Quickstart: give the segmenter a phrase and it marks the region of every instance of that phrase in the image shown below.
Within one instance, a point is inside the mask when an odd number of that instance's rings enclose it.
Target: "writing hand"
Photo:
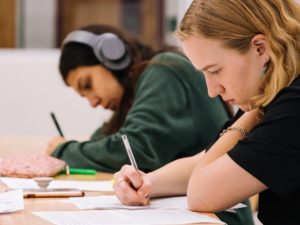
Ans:
[[[51,155],[53,152],[57,147],[59,145],[67,141],[65,140],[67,139],[60,137],[62,136],[58,136],[54,138],[48,142],[48,147],[47,145],[46,153],[47,155]]]
[[[141,171],[137,171],[133,166],[124,165],[121,170],[115,173],[114,176],[115,181],[113,185],[113,188],[117,197],[123,204],[132,205],[148,205],[149,201],[150,192],[152,187],[152,183],[147,175]]]

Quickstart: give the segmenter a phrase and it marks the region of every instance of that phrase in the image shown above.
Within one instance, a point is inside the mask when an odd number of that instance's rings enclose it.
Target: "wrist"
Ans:
[[[244,137],[245,137],[249,134],[248,133],[245,129],[241,127],[234,126],[232,127],[228,127],[228,128],[223,130],[220,134],[220,136],[221,136],[228,132],[229,131],[233,131],[238,132]]]

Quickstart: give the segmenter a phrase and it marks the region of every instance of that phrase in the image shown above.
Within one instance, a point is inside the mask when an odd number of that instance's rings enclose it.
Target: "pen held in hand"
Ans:
[[[136,162],[131,148],[126,134],[122,135],[121,135],[125,148],[131,164],[135,169],[138,173],[139,174],[140,174],[139,171],[138,167]],[[150,201],[150,198],[149,197],[145,197],[145,201],[142,203],[144,206],[149,205]]]
[[[138,173],[139,171],[139,170],[134,157],[133,153],[131,148],[127,137],[126,134],[122,134],[124,135],[121,135],[125,148],[127,152],[127,154],[129,158],[131,165],[135,168]]]
[[[50,114],[53,121],[58,131],[60,136],[64,138],[63,132],[62,131],[59,125],[54,113],[52,111]]]

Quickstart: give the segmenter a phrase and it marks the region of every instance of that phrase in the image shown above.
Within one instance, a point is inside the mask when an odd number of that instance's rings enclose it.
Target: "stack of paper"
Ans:
[[[3,213],[7,213],[16,211],[25,209],[24,208],[24,206],[23,195],[22,190],[18,189],[19,190],[10,190],[3,192],[0,193],[0,214]]]

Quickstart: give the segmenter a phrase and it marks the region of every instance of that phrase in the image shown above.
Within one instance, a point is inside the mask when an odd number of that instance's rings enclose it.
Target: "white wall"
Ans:
[[[54,111],[61,125],[63,131],[66,137],[75,136],[85,136],[89,135],[106,120],[110,117],[111,112],[100,109],[92,109],[87,101],[79,96],[71,89],[65,86],[60,76],[57,68],[58,64],[59,50],[0,50],[0,135],[27,135],[52,136],[58,134],[50,118],[49,112]]]
[[[175,18],[178,24],[177,16],[178,8],[178,1],[181,1],[179,0],[165,0],[165,34],[164,41],[169,44],[172,45],[179,45],[177,38],[174,35],[172,29],[171,31],[169,27],[166,27],[170,21],[170,20]]]
[[[17,4],[18,16],[17,21],[18,29],[17,27],[18,41],[18,47],[31,48],[52,48],[55,46],[56,30],[56,20],[57,15],[56,10],[57,10],[56,1],[50,0],[17,0]]]
[[[180,24],[181,20],[183,17],[186,11],[192,2],[192,0],[182,0],[178,1],[178,11],[177,15],[178,21],[178,25]]]
[[[165,0],[165,11],[166,21],[167,23],[168,19],[175,17],[177,21],[177,27],[180,23],[182,18],[190,4],[191,4],[192,0]],[[165,42],[169,44],[174,45],[180,46],[180,44],[177,38],[174,36],[173,32],[171,32],[167,30],[165,33]]]

